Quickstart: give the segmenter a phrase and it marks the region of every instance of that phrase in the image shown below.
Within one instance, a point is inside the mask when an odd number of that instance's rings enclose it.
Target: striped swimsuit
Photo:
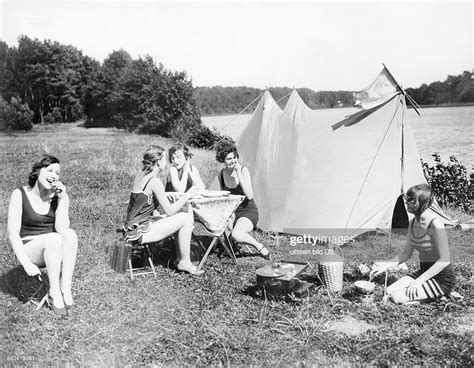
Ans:
[[[434,249],[432,237],[430,233],[430,228],[434,219],[430,222],[425,233],[420,236],[416,236],[413,229],[415,219],[413,219],[411,224],[410,239],[411,245],[420,253],[420,270],[408,275],[414,279],[416,279],[433,265],[439,258],[439,253],[435,247]],[[441,271],[436,275],[422,284],[422,287],[426,294],[431,300],[445,295],[449,295],[455,284],[455,275],[454,270],[451,264],[449,264]]]

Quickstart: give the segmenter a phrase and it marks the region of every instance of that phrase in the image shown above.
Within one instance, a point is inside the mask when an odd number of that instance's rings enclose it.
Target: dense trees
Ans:
[[[474,102],[474,83],[472,77],[472,73],[466,71],[458,76],[450,76],[443,82],[435,82],[428,85],[424,84],[418,88],[409,88],[405,90],[418,104],[425,105],[454,104],[461,103],[470,103]],[[263,93],[264,90],[246,87],[226,87],[217,86],[213,87],[196,87],[195,92],[197,104],[202,114],[231,114],[240,112],[257,97]],[[346,91],[320,91],[316,92],[307,88],[299,88],[297,90],[304,102],[312,109],[325,108],[342,107],[352,106],[353,103],[352,92]],[[288,88],[271,87],[269,90],[276,101],[282,99],[279,104],[283,106],[286,101],[284,97],[292,90]],[[255,106],[254,104],[249,110],[251,111]]]
[[[133,131],[174,137],[196,145],[207,145],[219,138],[216,132],[210,130],[201,123],[200,114],[223,114],[240,112],[261,95],[264,90],[247,87],[193,87],[190,79],[185,72],[177,72],[166,69],[161,63],[157,65],[151,57],[147,56],[134,60],[126,50],[115,50],[101,63],[85,55],[75,47],[48,40],[42,41],[21,36],[16,47],[10,47],[0,39],[0,127],[22,130],[29,130],[34,124],[70,122],[85,118],[87,126],[112,126]],[[474,102],[474,89],[470,72],[457,76],[449,76],[445,82],[437,82],[406,90],[420,104],[433,104]],[[328,108],[352,105],[352,93],[345,91],[315,91],[301,87],[298,92],[305,103],[311,108]],[[283,107],[291,90],[286,87],[271,87],[269,91]],[[253,104],[247,111],[252,111],[257,104]]]
[[[192,84],[186,73],[167,70],[162,64],[157,65],[149,55],[135,60],[124,50],[113,51],[104,61],[102,65],[73,47],[55,42],[34,40],[24,36],[18,39],[18,47],[10,47],[4,42],[0,40],[0,72],[1,82],[0,127],[27,130],[37,123],[54,123],[74,121],[86,117],[87,126],[113,126],[131,131],[171,136],[192,144],[211,144],[220,137],[213,131],[202,125],[199,112],[194,99]]]
[[[448,76],[444,82],[434,82],[428,85],[423,84],[418,88],[409,88],[405,90],[419,105],[426,105],[453,104],[474,102],[474,83],[471,72],[465,71],[460,75],[456,76]]]

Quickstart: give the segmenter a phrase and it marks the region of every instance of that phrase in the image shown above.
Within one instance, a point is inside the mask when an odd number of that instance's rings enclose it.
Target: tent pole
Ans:
[[[242,110],[233,118],[227,123],[218,131],[219,133],[225,128],[232,122],[241,114],[251,106],[252,104],[263,96],[263,93],[256,98],[248,105]],[[223,138],[208,148],[208,150],[212,150],[215,146],[224,140],[226,138]]]

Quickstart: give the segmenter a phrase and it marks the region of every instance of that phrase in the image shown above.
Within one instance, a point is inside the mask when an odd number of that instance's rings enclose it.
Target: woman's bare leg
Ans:
[[[78,243],[78,239],[76,234],[74,230],[68,229],[61,233],[63,258],[62,261],[62,274],[61,287],[65,303],[69,305],[73,305],[71,286],[72,288],[72,281],[75,264],[77,255]]]
[[[62,257],[62,241],[61,236],[57,233],[50,233],[36,237],[25,245],[25,251],[32,263],[33,263],[40,267],[46,266],[50,287],[50,295],[52,296],[54,304],[57,308],[64,308],[64,303],[61,293],[59,281],[61,269]]]
[[[157,221],[152,224],[149,232],[142,235],[142,243],[148,243],[162,240],[178,231],[178,247],[179,253],[178,257],[180,257],[181,261],[189,264],[191,263],[190,256],[190,243],[193,226],[193,219],[192,214],[183,212],[181,212]]]
[[[253,223],[249,219],[245,217],[240,217],[235,224],[231,234],[233,240],[239,243],[244,243],[249,244],[253,246],[258,250],[259,250],[264,246],[260,243],[248,233],[253,230]]]

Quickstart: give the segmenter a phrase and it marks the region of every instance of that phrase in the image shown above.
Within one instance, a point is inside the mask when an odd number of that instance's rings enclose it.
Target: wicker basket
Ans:
[[[330,259],[326,260],[320,262],[318,267],[319,275],[326,288],[331,291],[341,291],[343,287],[343,260],[342,256],[335,256]],[[341,253],[342,255],[342,250],[338,249]]]

